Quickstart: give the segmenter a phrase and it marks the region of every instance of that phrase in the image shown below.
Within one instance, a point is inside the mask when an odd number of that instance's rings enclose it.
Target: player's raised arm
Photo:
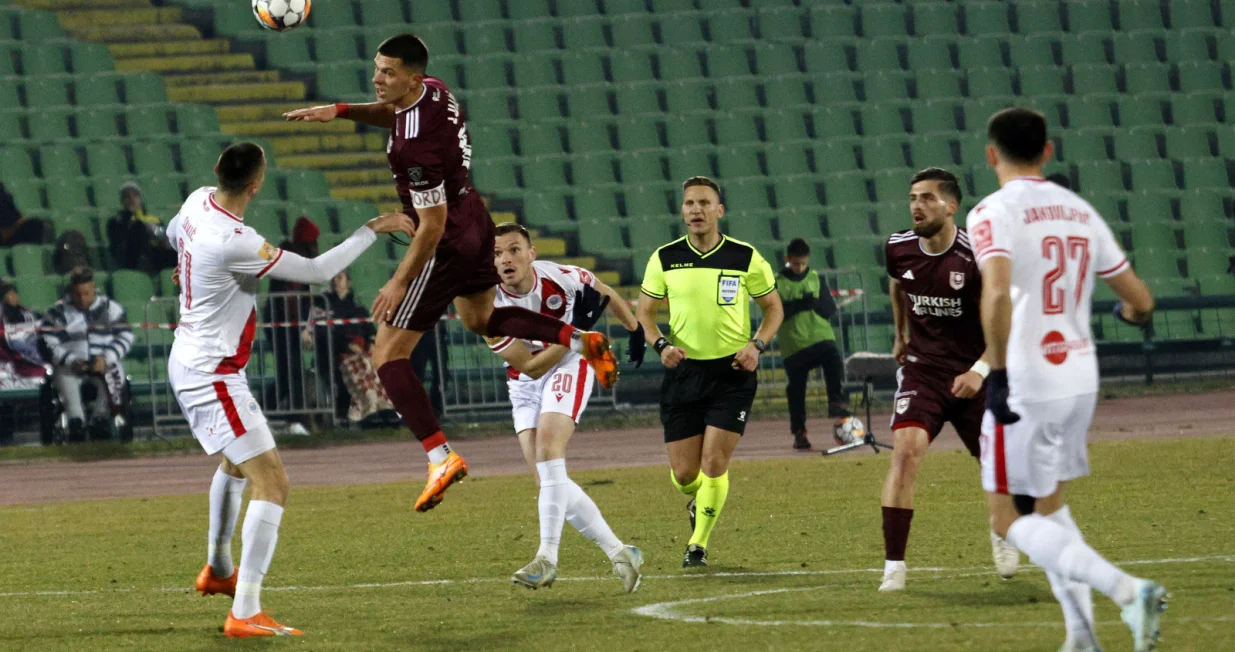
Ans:
[[[283,114],[286,121],[295,121],[328,123],[337,118],[344,118],[367,125],[384,128],[390,128],[394,126],[396,108],[391,104],[375,102],[376,103],[355,104],[337,103],[299,109]]]
[[[242,273],[252,273],[260,277],[268,275],[278,279],[312,285],[324,284],[346,268],[375,242],[378,233],[404,232],[410,235],[414,230],[412,222],[407,216],[399,214],[388,214],[371,220],[341,243],[316,258],[308,258],[273,247],[254,231],[242,234],[230,251],[229,268]]]

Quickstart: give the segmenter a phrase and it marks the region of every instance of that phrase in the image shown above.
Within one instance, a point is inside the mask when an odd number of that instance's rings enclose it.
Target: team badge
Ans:
[[[259,250],[258,254],[263,260],[270,261],[274,259],[277,253],[277,249],[265,241],[264,241]]]
[[[965,283],[965,273],[953,271],[950,274],[949,282],[951,287],[956,290],[959,290],[963,288]]]
[[[252,414],[257,414],[259,411],[259,407],[257,403],[254,399],[250,398],[246,405],[246,409]]]
[[[558,295],[552,295],[547,297],[545,302],[548,309],[556,311],[562,307],[563,301],[562,297]]]
[[[409,178],[412,183],[418,183],[422,180],[423,172],[421,167],[411,167],[408,171]]]
[[[732,305],[735,301],[739,293],[740,285],[740,278],[736,276],[727,276],[722,274],[719,278],[718,291],[718,301],[720,305]]]
[[[911,398],[901,398],[896,401],[895,409],[898,414],[904,414],[907,410],[909,406]]]

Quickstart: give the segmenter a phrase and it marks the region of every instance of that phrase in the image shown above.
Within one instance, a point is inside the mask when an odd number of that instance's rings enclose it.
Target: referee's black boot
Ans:
[[[793,447],[796,450],[810,450],[812,447],[808,438],[806,429],[805,428],[801,430],[793,433],[794,440]]]
[[[696,544],[689,544],[684,556],[682,566],[683,568],[708,567],[707,552],[705,548]]]
[[[829,403],[828,410],[828,418],[846,418],[852,416],[852,412],[848,409],[846,405],[842,403]]]

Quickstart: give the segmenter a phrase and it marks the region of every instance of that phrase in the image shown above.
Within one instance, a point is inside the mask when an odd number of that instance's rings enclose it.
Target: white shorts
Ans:
[[[594,386],[594,372],[582,357],[572,353],[556,369],[537,380],[523,381],[512,380],[508,382],[515,432],[519,433],[536,427],[540,415],[546,411],[567,415],[577,424],[581,415],[586,407]]]
[[[228,460],[236,465],[275,448],[275,443],[265,417],[252,394],[243,371],[232,374],[213,374],[186,367],[173,358],[168,363],[169,380],[176,398],[188,422],[192,433],[209,456],[221,451]]]
[[[1047,402],[1028,402],[1011,399],[1008,405],[1022,418],[1016,424],[998,425],[988,410],[984,416],[980,440],[981,455],[980,460],[983,489],[988,492],[1044,498],[1054,493],[1058,483],[1086,476],[1090,473],[1087,452],[1087,433],[1093,418],[1097,397],[1096,393],[1058,399]]]

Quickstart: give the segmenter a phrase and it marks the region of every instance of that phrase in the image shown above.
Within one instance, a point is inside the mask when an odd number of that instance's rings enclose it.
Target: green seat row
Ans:
[[[25,107],[33,109],[58,108],[68,106],[95,107],[103,105],[120,104],[133,105],[163,103],[169,101],[163,79],[152,73],[121,74],[104,72],[85,75],[16,76],[0,77],[0,111]]]
[[[64,33],[55,14],[44,11],[26,10],[15,7],[6,7],[0,6],[0,41],[21,40],[31,43],[64,38]]]
[[[127,107],[113,103],[96,106],[27,109],[15,109],[0,112],[0,142],[12,143],[23,139],[37,142],[94,140],[179,138],[185,135],[197,136],[218,133],[220,128],[217,114],[213,108],[205,105],[183,104],[140,104]]]
[[[114,71],[115,67],[111,52],[105,45],[72,41],[0,41],[0,77],[20,74],[28,76],[71,73],[80,75]]]

